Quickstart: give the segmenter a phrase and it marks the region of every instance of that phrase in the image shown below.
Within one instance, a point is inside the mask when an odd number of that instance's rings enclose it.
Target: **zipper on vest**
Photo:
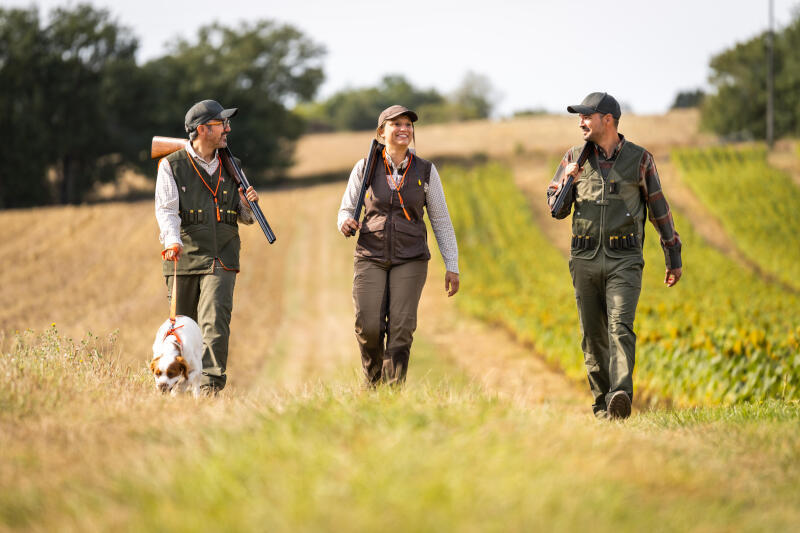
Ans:
[[[388,211],[385,233],[388,242],[387,249],[388,253],[387,262],[391,264],[393,256],[393,229],[392,224],[393,210],[394,190],[389,187],[390,197],[390,207]]]
[[[595,156],[597,159],[597,163],[598,173],[602,181],[602,185],[601,200],[596,203],[601,206],[601,226],[600,243],[605,255],[607,249],[606,242],[605,230],[606,215],[605,211],[609,203],[605,196],[606,188],[606,177],[604,177],[599,163],[599,157],[595,151]],[[608,174],[610,177],[613,172],[622,150],[621,149],[609,170]]]

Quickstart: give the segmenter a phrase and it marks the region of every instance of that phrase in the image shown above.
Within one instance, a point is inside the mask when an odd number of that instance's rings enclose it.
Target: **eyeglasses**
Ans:
[[[207,126],[212,126],[221,125],[225,128],[229,127],[230,125],[230,120],[231,119],[227,118],[223,120],[211,121],[210,121],[204,124]]]

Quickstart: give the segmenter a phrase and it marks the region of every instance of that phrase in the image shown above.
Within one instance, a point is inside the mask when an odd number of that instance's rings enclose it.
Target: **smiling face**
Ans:
[[[584,141],[600,142],[607,129],[613,122],[613,118],[611,114],[594,113],[589,115],[579,114],[579,126],[582,131]]]
[[[227,136],[231,131],[230,120],[214,119],[197,127],[198,136],[202,137],[203,144],[211,149],[225,148],[227,145]]]
[[[414,130],[412,121],[406,115],[402,115],[386,121],[379,132],[382,136],[386,145],[396,148],[408,148],[413,138],[413,134]]]
[[[150,364],[150,368],[155,380],[155,384],[157,389],[165,393],[171,391],[181,378],[188,379],[188,365],[175,346],[172,342],[167,346],[165,342],[165,353],[155,354],[153,359]]]

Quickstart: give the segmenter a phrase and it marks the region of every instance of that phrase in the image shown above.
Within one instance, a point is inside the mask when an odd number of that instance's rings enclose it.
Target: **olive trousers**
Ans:
[[[636,336],[633,328],[636,309],[641,290],[641,284],[644,261],[640,255],[621,259],[607,257],[601,249],[595,258],[590,260],[572,258],[569,265],[574,287],[582,334],[582,346],[589,385],[594,399],[593,410],[596,416],[603,416],[607,409],[607,403],[613,393],[624,390],[633,401],[633,376]]]
[[[227,378],[226,373],[231,319],[236,272],[215,267],[213,274],[177,275],[177,297],[176,314],[190,317],[197,322],[202,332],[204,344],[202,377],[200,381],[201,387],[215,391],[222,390],[225,386]],[[166,276],[166,280],[169,298],[171,298],[173,280],[174,276]]]
[[[405,381],[413,336],[417,323],[418,305],[427,276],[428,260],[416,261],[390,266],[356,256],[354,263],[353,297],[355,310],[355,334],[360,348],[363,372],[367,386],[382,382],[390,384],[401,384]]]

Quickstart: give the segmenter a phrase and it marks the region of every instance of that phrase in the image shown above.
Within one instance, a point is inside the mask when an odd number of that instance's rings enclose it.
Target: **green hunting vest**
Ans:
[[[429,183],[432,163],[414,154],[399,193],[402,197],[405,208],[405,213],[401,206],[398,191],[391,189],[387,181],[385,164],[381,158],[376,164],[364,204],[365,212],[354,255],[394,265],[416,260],[429,260],[431,256],[427,243],[427,232],[423,217],[426,201],[425,186]]]
[[[238,232],[238,213],[240,201],[236,182],[228,174],[220,162],[218,170],[211,176],[196,162],[194,167],[185,148],[166,156],[166,160],[170,164],[179,195],[179,215],[181,219],[181,230],[180,234],[184,249],[177,266],[178,274],[202,274],[213,273],[214,259],[219,259],[226,269],[239,271],[240,238]],[[163,261],[163,275],[172,275],[174,267],[171,261]],[[219,213],[219,220],[212,190],[216,190]],[[202,175],[208,188],[199,177],[198,172]],[[217,190],[218,179],[221,175],[221,181]]]
[[[572,224],[571,258],[593,259],[601,248],[608,257],[623,258],[642,254],[646,208],[639,187],[640,165],[645,153],[644,149],[626,140],[605,180],[599,170],[596,155],[591,156],[584,168],[575,190],[575,203]],[[572,147],[572,160],[577,161],[582,147]]]

